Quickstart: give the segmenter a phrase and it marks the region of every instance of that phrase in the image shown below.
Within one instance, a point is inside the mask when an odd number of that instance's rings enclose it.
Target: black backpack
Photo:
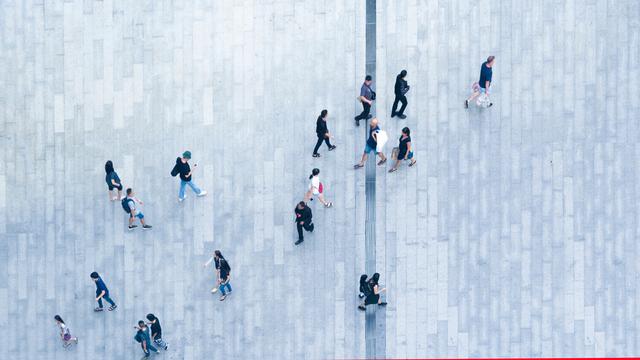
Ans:
[[[122,207],[126,213],[130,214],[131,212],[131,210],[128,203],[129,203],[130,199],[127,197],[125,197],[121,202]]]

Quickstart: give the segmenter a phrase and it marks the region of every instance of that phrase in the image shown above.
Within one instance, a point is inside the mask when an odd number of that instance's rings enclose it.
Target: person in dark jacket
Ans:
[[[182,155],[182,157],[177,157],[175,165],[170,174],[174,177],[179,175],[181,181],[179,193],[179,201],[182,202],[186,198],[185,191],[185,187],[188,186],[195,192],[198,197],[205,196],[207,192],[198,188],[196,184],[192,180],[193,171],[197,168],[197,164],[194,164],[194,170],[191,169],[188,162],[191,158],[191,151],[185,151]]]
[[[331,135],[327,127],[327,122],[328,112],[325,108],[321,113],[317,119],[316,126],[316,133],[318,139],[313,152],[313,157],[320,157],[318,151],[323,141],[325,142],[327,146],[329,151],[335,150],[336,146],[332,145],[330,141]]]
[[[294,211],[296,218],[295,220],[297,228],[298,234],[298,241],[294,244],[298,245],[304,241],[303,233],[303,229],[312,233],[314,229],[314,225],[312,222],[312,212],[310,208],[306,204],[303,200],[295,207]]]
[[[366,274],[362,274],[360,278],[359,285],[359,298],[362,299],[368,294],[369,290],[367,280],[367,276]]]
[[[359,305],[359,310],[366,310],[365,305],[371,305],[376,304],[380,306],[386,306],[388,302],[382,302],[380,294],[386,290],[386,288],[380,289],[379,285],[379,281],[380,273],[374,273],[372,277],[367,281],[368,289],[368,293],[367,293],[363,304]]]
[[[410,87],[405,79],[407,72],[406,70],[402,70],[400,74],[397,75],[394,89],[395,97],[394,104],[393,102],[391,117],[397,116],[402,119],[406,119],[406,115],[403,114],[407,106],[407,100],[405,95],[409,90]],[[396,111],[399,101],[402,105],[399,111]]]
[[[105,180],[108,186],[109,195],[110,201],[123,200],[122,194],[123,186],[121,181],[117,173],[115,172],[113,164],[111,160],[110,160],[105,163],[105,169],[106,175]],[[117,197],[113,197],[113,190],[117,188]]]
[[[229,295],[232,291],[230,284],[230,277],[231,279],[230,273],[231,269],[229,264],[225,258],[221,258],[218,260],[219,268],[219,283],[220,281],[219,289],[221,293],[220,301],[224,301],[228,294],[225,292],[225,288],[227,288]]]

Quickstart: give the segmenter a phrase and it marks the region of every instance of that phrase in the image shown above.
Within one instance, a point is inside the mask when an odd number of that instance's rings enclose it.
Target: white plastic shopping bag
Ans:
[[[383,152],[384,146],[386,143],[388,139],[388,137],[387,133],[383,130],[379,130],[377,133],[377,143],[376,152],[381,153],[379,152]]]

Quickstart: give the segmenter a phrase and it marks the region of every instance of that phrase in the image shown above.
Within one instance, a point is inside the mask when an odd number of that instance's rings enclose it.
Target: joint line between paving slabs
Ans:
[[[375,235],[376,205],[376,155],[368,158],[366,165],[365,197],[366,201],[365,238],[365,247],[366,259],[365,268],[366,272],[370,277],[376,270],[376,239]],[[372,76],[375,80],[376,72],[376,0],[366,0],[365,54],[366,62],[366,74]],[[366,354],[367,358],[385,358],[384,341],[379,344],[376,342],[380,332],[384,332],[384,327],[377,328],[376,315],[377,306],[368,306],[365,315],[365,332]],[[365,139],[368,137],[368,125],[364,125]],[[371,114],[375,114],[375,102],[371,109]]]

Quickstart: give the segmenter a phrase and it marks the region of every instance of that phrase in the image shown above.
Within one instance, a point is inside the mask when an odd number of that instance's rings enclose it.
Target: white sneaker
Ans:
[[[211,289],[211,293],[216,293],[218,291],[218,287],[215,287]]]
[[[196,195],[199,197],[205,196],[207,195],[207,191],[203,190],[198,194]]]
[[[184,198],[180,198],[179,196],[179,200],[178,198],[179,202],[180,202],[184,201],[188,196],[186,194]]]

